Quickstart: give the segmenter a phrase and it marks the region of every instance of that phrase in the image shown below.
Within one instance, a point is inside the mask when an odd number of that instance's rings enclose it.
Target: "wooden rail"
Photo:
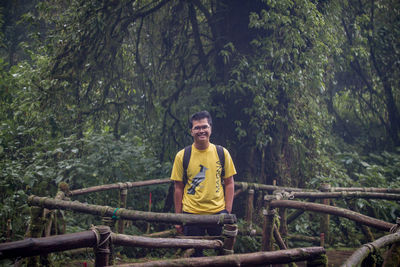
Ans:
[[[363,262],[371,253],[375,253],[376,251],[389,245],[391,245],[400,242],[400,233],[398,232],[396,233],[390,234],[382,237],[370,243],[362,245],[359,249],[358,249],[345,261],[341,267],[350,267],[357,266]],[[393,265],[385,265],[388,266],[398,266],[398,261],[397,264]],[[364,266],[374,266],[366,263],[366,265],[361,265]]]
[[[238,254],[222,256],[205,257],[195,258],[188,258],[169,260],[154,261],[142,263],[137,263],[118,265],[120,267],[134,267],[175,266],[194,266],[198,267],[213,266],[259,266],[271,264],[282,264],[303,261],[307,261],[309,266],[325,266],[322,259],[326,253],[323,247],[308,247],[306,248],[300,248],[276,251],[264,252],[259,252],[243,254]]]
[[[87,188],[73,190],[65,193],[68,196],[75,196],[90,193],[115,189],[124,189],[143,186],[162,184],[171,183],[172,181],[168,178],[164,178],[166,179],[156,179],[143,181],[131,182],[124,182],[112,184],[103,185],[95,186]]]
[[[279,207],[299,209],[317,212],[322,213],[326,213],[338,216],[347,218],[356,222],[379,229],[385,231],[389,231],[395,225],[390,223],[377,219],[361,214],[356,212],[341,208],[339,208],[327,205],[312,203],[298,201],[288,200],[270,200],[270,207],[273,208],[281,208]]]
[[[100,226],[98,230],[97,226],[91,230],[77,233],[67,234],[48,237],[36,238],[30,238],[14,242],[0,243],[0,260],[3,259],[21,257],[29,257],[44,254],[80,248],[96,248],[100,242],[100,234],[99,229],[105,228],[108,238],[114,245],[121,246],[157,248],[190,248],[213,249],[223,249],[224,243],[220,240],[206,240],[190,239],[160,238],[155,238],[117,234],[111,232],[109,227]]]
[[[214,224],[212,225],[221,224],[233,224],[237,222],[236,216],[233,214],[205,215],[200,216],[191,214],[160,213],[152,212],[147,212],[116,208],[107,206],[84,204],[77,201],[72,201],[58,200],[56,199],[31,195],[28,199],[28,204],[32,206],[38,206],[43,208],[54,209],[71,210],[77,212],[88,213],[88,214],[111,217],[116,217],[127,220],[142,220],[152,222],[179,224],[179,223],[186,224]]]

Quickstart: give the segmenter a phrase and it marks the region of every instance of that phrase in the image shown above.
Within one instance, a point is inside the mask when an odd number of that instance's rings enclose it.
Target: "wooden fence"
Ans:
[[[212,249],[219,250],[222,255],[227,248],[227,244],[231,245],[232,236],[228,235],[225,236],[225,242],[218,240],[178,239],[174,238],[153,238],[138,236],[134,236],[112,233],[110,227],[106,226],[99,226],[87,231],[77,233],[38,238],[31,238],[19,241],[0,244],[0,259],[4,259],[18,257],[30,257],[55,252],[80,248],[93,248],[95,256],[95,266],[99,267],[111,265],[115,266],[111,257],[111,246],[118,246],[143,247],[158,248],[189,248]],[[241,254],[216,257],[189,258],[164,261],[155,261],[144,263],[131,264],[123,266],[186,266],[190,264],[194,266],[252,266],[256,264],[288,263],[298,261],[307,261],[314,266],[325,266],[324,261],[325,249],[320,247],[310,247],[283,251]],[[31,261],[29,265],[37,265],[38,261]]]
[[[396,225],[363,215],[357,212],[331,206],[330,201],[337,198],[346,199],[356,198],[375,199],[400,200],[400,189],[374,188],[335,188],[328,185],[322,185],[320,190],[305,189],[248,183],[236,182],[235,186],[237,190],[235,196],[247,192],[247,200],[245,220],[247,221],[248,229],[252,228],[254,209],[254,192],[264,192],[263,207],[262,251],[273,251],[273,241],[284,251],[289,250],[284,240],[289,237],[286,225],[292,222],[306,210],[323,214],[320,238],[308,237],[314,242],[319,240],[322,248],[329,233],[329,216],[332,215],[344,217],[359,223],[366,227],[372,227],[384,231],[388,231]],[[159,213],[138,211],[126,209],[127,190],[134,187],[158,184],[167,184],[172,182],[168,179],[160,179],[137,182],[129,182],[98,186],[70,191],[65,183],[60,185],[60,190],[54,199],[44,197],[30,196],[28,202],[32,207],[31,237],[40,237],[42,233],[38,225],[43,224],[43,218],[55,210],[61,209],[92,214],[107,218],[118,218],[119,225],[118,230],[120,234],[124,232],[123,220],[155,222],[160,222],[172,224],[180,223],[184,224],[199,223],[224,224],[231,227],[230,231],[237,232],[236,221],[236,215],[211,215],[201,216],[195,215]],[[114,189],[120,190],[120,202],[119,207],[113,207],[85,204],[75,201],[66,201],[67,197]],[[228,243],[226,238],[223,244],[226,253],[232,251],[235,239],[231,236]],[[241,256],[239,258],[231,257],[244,264],[250,259],[246,256]],[[49,236],[52,221],[49,220],[44,235]],[[297,209],[288,216],[285,210],[289,208]],[[278,213],[281,221],[279,229],[276,222]],[[266,254],[254,255],[254,258],[263,258]],[[125,237],[126,244],[133,245],[133,241],[128,243],[129,238]],[[307,201],[294,201],[293,198],[309,200]],[[158,247],[149,242],[149,247]],[[138,242],[138,237],[134,237],[134,242]],[[168,266],[157,262],[158,266]],[[311,202],[319,200],[321,204]],[[397,239],[393,237],[388,239],[392,241]],[[156,232],[151,236],[157,236]],[[215,258],[215,262],[221,260]],[[68,245],[64,247],[69,250]],[[249,231],[256,235],[256,232]],[[140,246],[140,242],[135,245]],[[177,262],[186,260],[181,259]],[[186,259],[189,261],[194,259]]]

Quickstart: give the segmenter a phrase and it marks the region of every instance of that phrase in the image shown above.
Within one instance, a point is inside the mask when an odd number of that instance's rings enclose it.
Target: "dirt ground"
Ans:
[[[326,252],[328,259],[328,267],[335,267],[340,266],[352,255],[354,251],[352,250],[329,250]]]
[[[326,253],[328,260],[328,267],[339,267],[353,254],[354,250],[327,250]],[[299,267],[306,267],[306,262],[298,262],[295,264]]]

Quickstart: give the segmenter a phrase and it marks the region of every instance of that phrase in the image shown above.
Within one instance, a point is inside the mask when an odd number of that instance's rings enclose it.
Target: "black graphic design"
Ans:
[[[192,181],[191,186],[186,193],[194,195],[196,193],[196,189],[205,178],[205,173],[207,169],[207,168],[201,165],[200,166],[200,172],[194,177]]]
[[[221,180],[222,176],[221,178],[222,172],[222,165],[220,161],[217,161],[216,179],[216,193],[218,193],[220,191],[221,187]]]

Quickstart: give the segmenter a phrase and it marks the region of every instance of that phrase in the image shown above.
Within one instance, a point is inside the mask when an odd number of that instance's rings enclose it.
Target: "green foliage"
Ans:
[[[213,140],[229,147],[238,171],[237,179],[269,183],[276,179],[279,185],[318,188],[322,182],[336,186],[373,186],[399,188],[400,156],[394,145],[398,136],[399,78],[399,2],[388,0],[377,2],[284,0],[246,1],[127,1],[73,0],[68,2],[42,1],[34,8],[35,1],[23,6],[30,11],[24,15],[11,9],[1,10],[0,24],[5,31],[0,33],[2,47],[12,48],[7,56],[2,49],[0,60],[0,203],[1,242],[7,238],[7,221],[11,220],[13,239],[22,239],[29,217],[26,201],[28,195],[54,196],[59,182],[67,182],[72,189],[118,182],[163,178],[169,175],[174,153],[192,140],[185,125],[190,113],[207,108],[214,115]],[[129,190],[128,207],[147,211],[150,191],[153,198],[153,211],[162,211],[166,197],[166,185]],[[392,222],[398,215],[398,203],[387,201],[371,201],[359,200],[354,203],[362,212]],[[332,234],[336,238],[352,237],[345,245],[357,245],[359,233],[350,221],[341,220],[332,222]],[[86,230],[90,224],[99,224],[99,218],[66,212],[69,232]],[[314,216],[303,215],[291,228],[293,232],[315,236],[319,230]],[[117,191],[77,197],[81,202],[117,206]],[[235,249],[239,252],[257,251],[261,245],[258,238],[239,237]],[[143,233],[147,225],[139,222],[126,231],[136,234]],[[131,256],[145,256],[150,250],[138,249]],[[167,250],[150,252],[152,256],[174,252]],[[11,40],[13,32],[23,39]],[[12,14],[21,22],[6,19]]]

